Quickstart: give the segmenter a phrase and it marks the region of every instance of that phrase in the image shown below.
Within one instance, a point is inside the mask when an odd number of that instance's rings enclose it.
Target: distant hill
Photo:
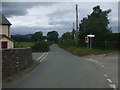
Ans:
[[[11,35],[12,39],[16,40],[14,41],[17,42],[27,42],[31,41],[31,38],[33,34],[29,34],[23,35],[17,34],[15,35]]]

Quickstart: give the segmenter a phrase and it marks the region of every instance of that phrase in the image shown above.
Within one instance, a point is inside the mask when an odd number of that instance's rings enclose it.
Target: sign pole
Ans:
[[[89,43],[87,43],[87,49],[89,49]]]
[[[92,48],[92,37],[95,37],[95,35],[89,34],[91,35],[87,35],[90,39],[90,51]]]
[[[90,36],[90,51],[92,47],[92,39],[91,41],[92,38]]]

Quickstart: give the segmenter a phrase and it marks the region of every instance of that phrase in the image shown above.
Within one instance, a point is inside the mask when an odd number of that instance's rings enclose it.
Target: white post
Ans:
[[[89,34],[91,35],[87,35],[90,39],[90,51],[92,48],[92,37],[95,37],[95,35]]]
[[[90,51],[92,48],[92,38],[90,36]]]

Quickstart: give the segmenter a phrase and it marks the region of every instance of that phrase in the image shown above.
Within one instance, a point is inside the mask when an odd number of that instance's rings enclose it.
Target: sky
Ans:
[[[12,24],[11,29],[11,33],[12,35],[17,34],[23,34],[21,35],[28,34],[32,34],[38,31],[42,31],[45,36],[49,31],[53,31],[53,30],[58,32],[60,36],[64,33],[69,31],[70,33],[72,30],[73,26],[73,22],[75,22],[75,5],[78,4],[78,8],[79,16],[78,14],[79,19],[79,23],[80,22],[82,18],[86,17],[92,13],[92,8],[98,5],[100,5],[100,6],[103,11],[105,10],[112,9],[112,12],[110,13],[108,19],[109,17],[110,22],[109,27],[112,27],[112,31],[114,32],[118,32],[118,3],[116,2],[2,2],[2,11],[3,13]]]

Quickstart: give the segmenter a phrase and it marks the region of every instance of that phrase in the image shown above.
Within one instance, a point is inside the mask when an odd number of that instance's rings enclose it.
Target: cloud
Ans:
[[[7,16],[5,17],[9,17],[9,18],[13,16],[22,16],[27,14],[27,12],[28,14],[27,9],[29,9],[36,6],[47,6],[55,4],[56,3],[46,2],[48,3],[44,2],[3,2],[2,5],[2,12]]]
[[[69,26],[70,25],[71,27],[72,23],[71,21],[52,21],[48,23],[50,24],[48,25],[56,25],[65,26]]]
[[[62,9],[64,10],[57,8],[57,10],[52,13],[48,14],[47,15],[49,19],[48,25],[49,24],[50,25],[54,25],[52,26],[57,25],[58,25],[62,27],[64,27],[64,29],[68,29],[71,30],[72,29],[71,25],[72,27],[72,24],[75,20],[74,15],[75,17],[75,13],[73,12],[75,12],[74,7],[72,10],[71,8],[67,9]],[[71,27],[71,28],[70,29],[70,27]]]
[[[43,31],[44,36],[47,32],[48,32],[53,30],[58,31],[61,36],[64,32],[71,31],[73,26],[72,23],[75,22],[75,7],[76,3],[75,2],[65,3],[67,2],[62,3],[46,2],[33,2],[35,3],[27,2],[3,2],[3,13],[7,16],[9,21],[12,23],[11,32],[13,34],[26,34],[33,33],[37,31]],[[83,17],[87,17],[92,11],[92,8],[97,5],[101,5],[99,6],[103,9],[101,10],[108,10],[109,8],[113,10],[112,11],[109,16],[110,22],[110,27],[113,27],[113,31],[117,31],[117,20],[118,14],[116,13],[117,11],[117,3],[91,3],[93,2],[87,3],[82,3],[80,2],[76,4],[78,4],[79,12],[79,22]]]
[[[63,16],[67,14],[68,16],[71,12],[74,13],[75,12],[74,8],[72,9],[64,10],[60,10],[58,9],[54,12],[47,15],[50,17],[55,17],[60,16],[58,17],[62,16],[65,17]]]
[[[112,31],[113,33],[117,33],[120,32],[118,29],[118,27],[112,27]]]
[[[52,31],[57,31],[59,34],[60,37],[64,32],[70,31],[71,26],[70,26],[66,28],[66,26],[61,26],[63,27],[59,26],[55,26],[43,27],[30,27],[24,26],[21,26],[17,27],[11,27],[11,33],[12,35],[17,34],[32,34],[38,31],[42,31],[45,36],[47,33],[47,32]]]
[[[112,27],[118,27],[118,17],[112,17],[111,19],[110,17],[110,22],[109,26]]]

